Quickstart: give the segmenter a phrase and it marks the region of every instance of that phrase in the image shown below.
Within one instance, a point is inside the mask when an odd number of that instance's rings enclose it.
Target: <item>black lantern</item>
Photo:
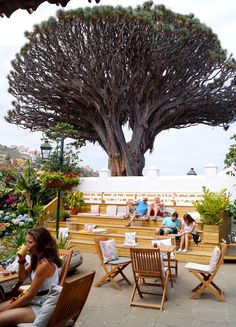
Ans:
[[[44,160],[48,160],[50,157],[51,152],[52,148],[52,147],[48,140],[44,140],[44,143],[40,146],[42,159]]]
[[[193,175],[191,176],[196,175],[197,175],[197,174],[194,169],[195,168],[191,168],[187,174],[188,175]]]

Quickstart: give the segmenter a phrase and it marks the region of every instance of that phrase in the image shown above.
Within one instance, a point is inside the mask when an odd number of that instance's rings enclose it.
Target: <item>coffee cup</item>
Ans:
[[[26,258],[25,257],[28,251],[28,246],[26,244],[22,244],[19,248],[17,254],[21,256],[22,258]]]

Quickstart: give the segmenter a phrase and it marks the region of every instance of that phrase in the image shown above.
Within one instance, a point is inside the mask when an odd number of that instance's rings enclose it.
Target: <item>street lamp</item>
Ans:
[[[45,160],[49,160],[50,158],[52,147],[49,142],[48,140],[44,140],[44,143],[40,146],[41,150],[42,159]],[[61,191],[59,188],[57,191],[57,201],[56,220],[56,237],[58,240],[59,232],[59,227],[60,213],[61,195]],[[60,150],[58,159],[60,164],[59,167],[61,171],[63,164],[64,143],[64,137],[61,137],[60,140]]]
[[[48,160],[50,157],[51,152],[52,148],[52,147],[48,140],[44,140],[44,143],[40,146],[42,159],[44,160]]]

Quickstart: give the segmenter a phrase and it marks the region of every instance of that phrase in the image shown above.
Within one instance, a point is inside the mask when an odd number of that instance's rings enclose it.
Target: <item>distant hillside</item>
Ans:
[[[22,146],[10,146],[10,147],[3,145],[0,144],[0,162],[3,162],[6,158],[11,159],[11,158],[24,159],[30,159],[34,161],[40,157],[40,153],[35,150],[30,149]],[[98,171],[93,170],[90,166],[84,166],[82,167],[81,168],[81,176],[88,177],[94,177],[99,176]]]
[[[28,149],[23,147],[14,146],[10,146],[10,147],[4,145],[0,145],[0,158],[12,158],[27,159],[32,158],[32,154],[34,158],[37,154],[37,151]]]

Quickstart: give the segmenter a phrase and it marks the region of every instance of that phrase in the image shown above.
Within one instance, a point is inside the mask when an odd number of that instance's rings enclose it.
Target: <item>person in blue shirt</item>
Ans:
[[[129,212],[128,217],[130,217],[130,221],[129,222],[126,226],[126,227],[130,227],[131,224],[135,218],[138,218],[146,215],[148,210],[148,205],[147,200],[148,202],[148,198],[144,197],[143,200],[139,200],[135,202],[132,202],[130,201],[127,203],[129,207]],[[136,208],[134,209],[131,208],[135,205],[136,205]]]
[[[168,216],[164,218],[162,224],[160,228],[156,229],[155,234],[156,235],[161,235],[176,234],[178,233],[178,229],[180,226],[180,224],[178,220],[178,214],[179,213],[175,212],[170,216]]]

